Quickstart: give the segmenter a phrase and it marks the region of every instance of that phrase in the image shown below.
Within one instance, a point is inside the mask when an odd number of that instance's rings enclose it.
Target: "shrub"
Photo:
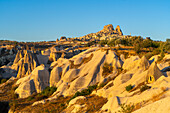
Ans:
[[[77,97],[78,96],[85,96],[91,94],[93,90],[97,88],[97,85],[92,85],[94,86],[88,86],[88,89],[85,89],[80,92],[78,90],[75,94],[68,102]]]
[[[55,87],[47,87],[39,94],[41,95],[49,97],[50,96],[58,89]]]
[[[140,91],[141,92],[145,91],[146,90],[152,88],[150,87],[145,84],[146,85],[141,86]]]
[[[166,39],[166,42],[170,42],[170,39]]]
[[[13,101],[9,103],[10,109],[15,110],[17,108],[18,104],[16,100]]]
[[[111,46],[115,46],[115,41],[116,39],[115,38],[110,40],[107,42],[107,45]]]
[[[48,98],[49,97],[39,94],[35,97],[35,100],[38,100],[36,101],[40,100]]]
[[[170,51],[170,42],[168,41],[167,43],[166,41],[164,47],[165,51]]]
[[[12,97],[14,99],[16,99],[20,96],[18,94],[14,93],[13,92]]]
[[[103,83],[101,83],[98,87],[97,89],[99,89],[105,86],[107,82]]]
[[[1,84],[6,82],[8,80],[6,79],[2,79],[1,82]]]
[[[61,108],[62,107],[66,105],[63,103],[60,104]]]
[[[164,51],[161,51],[160,56],[158,59],[158,61],[160,61],[164,58],[165,54],[164,56]]]
[[[148,39],[144,39],[146,40],[143,40],[142,47],[147,48],[152,47],[152,40]]]
[[[126,91],[130,91],[133,87],[131,84],[127,86],[126,87]]]
[[[37,100],[40,100],[45,99],[52,95],[57,89],[56,87],[46,87],[43,91],[35,96],[36,101]],[[34,99],[34,97],[29,97],[28,100],[30,100]]]
[[[149,52],[145,54],[146,59],[148,59],[148,60],[154,55],[150,52]]]
[[[10,89],[12,90],[9,92],[11,96],[12,99],[16,99],[20,96],[17,94],[16,94],[14,89]]]
[[[92,41],[88,42],[85,46],[85,47],[89,47],[96,44],[96,41]]]
[[[44,111],[49,113],[49,110],[47,109]]]
[[[135,106],[130,104],[126,105],[124,102],[124,104],[120,104],[121,108],[122,109],[117,112],[121,113],[131,113],[134,109]]]
[[[111,73],[112,73],[113,69],[113,68],[110,64],[106,63],[104,63],[103,67],[103,71],[102,75],[105,77]]]
[[[35,98],[31,96],[27,98],[27,101],[30,101],[34,99]]]
[[[13,85],[12,88],[12,90],[16,90],[18,87],[18,85]]]
[[[141,52],[141,48],[139,43],[137,43],[134,47],[134,49],[136,53],[140,53]]]
[[[107,40],[102,40],[97,43],[100,44],[102,46],[106,45],[108,42]]]
[[[161,52],[159,48],[155,49],[154,49],[152,53],[153,55],[157,55],[161,53],[159,52]]]

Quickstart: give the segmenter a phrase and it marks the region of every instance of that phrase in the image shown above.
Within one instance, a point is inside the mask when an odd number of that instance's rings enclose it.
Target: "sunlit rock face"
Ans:
[[[79,37],[80,40],[91,40],[92,39],[103,40],[109,37],[115,36],[118,37],[123,37],[123,33],[119,25],[114,29],[113,25],[111,24],[107,24],[109,25],[105,25],[102,30],[96,33],[91,33],[86,35],[82,37]]]
[[[59,58],[58,60],[51,64],[51,68],[52,66],[53,68],[50,75],[50,86],[54,86],[57,87],[57,95],[61,95],[68,96],[73,95],[76,91],[81,90],[88,87],[89,86],[94,85],[98,83],[103,82],[105,78],[109,77],[110,76],[105,77],[102,73],[103,71],[103,67],[104,63],[108,63],[112,67],[114,71],[110,73],[112,73],[115,72],[114,74],[116,75],[117,74],[115,71],[122,66],[121,62],[116,55],[114,51],[107,49],[106,50],[98,48],[95,47],[87,50],[69,59],[70,60],[63,58]]]
[[[20,99],[21,98],[25,98],[31,95],[35,92],[39,93],[43,91],[48,85],[49,87],[49,73],[47,69],[46,70],[44,65],[41,65],[37,67],[27,76],[23,77],[18,80],[16,84],[20,86],[15,90],[15,93],[19,94]]]
[[[12,66],[14,69],[18,71],[17,78],[19,78],[29,75],[39,64],[38,60],[36,56],[37,55],[33,55],[35,54],[30,51],[26,50],[21,51],[21,50],[19,51],[18,52],[15,58],[14,62]]]

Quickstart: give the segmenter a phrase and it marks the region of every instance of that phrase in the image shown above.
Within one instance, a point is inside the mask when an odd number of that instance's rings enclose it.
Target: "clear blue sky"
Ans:
[[[124,34],[127,35],[131,33],[131,35],[140,35],[144,37],[149,36],[154,40],[161,40],[165,41],[167,37],[170,38],[170,0],[0,0],[0,40],[6,39],[6,40],[29,41],[42,41],[55,40],[61,36],[72,37],[76,37],[85,35],[89,33],[96,32],[102,29],[104,25],[111,24],[115,27],[119,24]]]

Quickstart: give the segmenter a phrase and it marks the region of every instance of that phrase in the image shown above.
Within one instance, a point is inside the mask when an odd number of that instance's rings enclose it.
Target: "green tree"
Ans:
[[[137,52],[135,53],[140,53],[141,51],[141,47],[139,43],[137,43],[136,45],[135,43],[134,50]]]
[[[99,44],[102,46],[106,45],[108,42],[107,40],[102,40],[98,42],[100,43]]]

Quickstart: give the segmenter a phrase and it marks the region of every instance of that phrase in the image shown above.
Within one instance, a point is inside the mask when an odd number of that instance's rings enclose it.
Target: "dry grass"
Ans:
[[[19,106],[14,110],[17,112],[28,112],[33,113],[31,112],[38,113],[47,113],[45,112],[49,113],[47,112],[52,113],[61,113],[61,111],[63,111],[66,107],[67,103],[66,102],[71,98],[69,97],[65,97],[67,98],[62,97],[58,97],[58,98],[51,101],[49,101],[44,104],[39,104],[35,106],[32,106],[32,103],[35,101],[29,102],[29,103],[25,101],[21,104],[19,104]]]
[[[107,102],[107,99],[105,98],[94,95],[89,95],[91,96],[87,96],[85,100],[81,100],[76,102],[76,104],[82,105],[86,105],[87,109],[86,107],[86,112],[91,113],[93,113],[99,111],[102,106]],[[82,112],[80,111],[79,111],[80,113]]]
[[[152,102],[154,102],[159,100],[164,97],[161,96],[166,92],[166,88],[165,87],[161,87],[162,92],[158,94],[154,94],[151,99]]]
[[[103,77],[107,77],[108,75],[112,73],[113,69],[113,68],[110,64],[106,63],[104,63],[103,67],[103,71],[102,75]]]
[[[15,95],[14,96],[14,91],[18,86],[15,85],[15,82],[18,80],[14,80],[14,81],[6,83],[4,83],[6,84],[1,87],[0,88],[2,91],[2,93],[0,93],[0,101],[9,101],[14,99]]]
[[[142,107],[143,107],[149,104],[150,103],[157,101],[163,98],[164,98],[163,95],[166,91],[167,89],[165,87],[161,87],[162,92],[158,94],[154,94],[151,99],[143,101],[144,102],[136,103],[135,106],[134,111],[141,108]]]

